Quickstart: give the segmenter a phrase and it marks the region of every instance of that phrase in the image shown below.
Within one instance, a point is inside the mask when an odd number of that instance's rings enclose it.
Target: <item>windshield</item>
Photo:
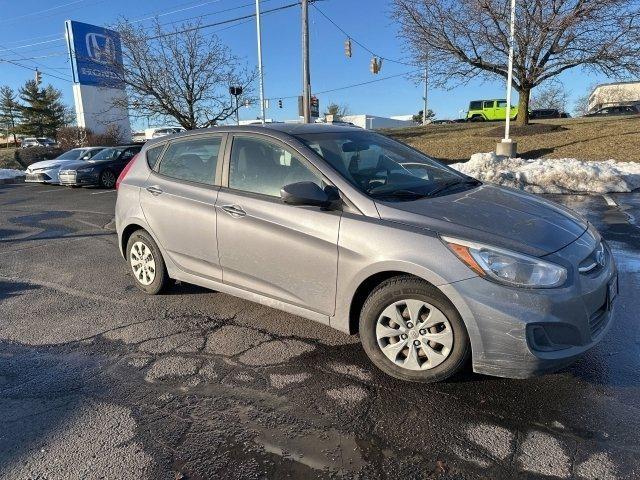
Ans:
[[[92,160],[116,160],[125,148],[107,148],[102,150],[90,159]]]
[[[75,160],[81,157],[81,155],[86,151],[82,149],[72,149],[60,155],[57,159],[62,160]]]
[[[477,182],[398,142],[378,134],[365,131],[310,133],[295,136],[317,153],[346,179],[361,191],[372,197],[397,197],[397,199],[408,199],[412,197],[427,196],[442,192],[454,185],[463,185]]]

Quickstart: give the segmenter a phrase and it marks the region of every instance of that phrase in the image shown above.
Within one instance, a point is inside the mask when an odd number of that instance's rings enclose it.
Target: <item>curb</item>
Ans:
[[[20,177],[16,177],[7,179],[0,179],[0,185],[5,184],[11,184],[24,183],[26,177],[24,176],[18,176]]]

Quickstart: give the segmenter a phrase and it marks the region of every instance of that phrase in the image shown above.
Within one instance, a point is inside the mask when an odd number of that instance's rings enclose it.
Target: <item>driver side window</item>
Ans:
[[[319,173],[314,172],[292,152],[272,142],[256,138],[241,136],[236,136],[233,141],[229,169],[229,188],[276,197],[280,197],[280,191],[283,186],[296,182],[311,181],[323,188],[325,185]]]

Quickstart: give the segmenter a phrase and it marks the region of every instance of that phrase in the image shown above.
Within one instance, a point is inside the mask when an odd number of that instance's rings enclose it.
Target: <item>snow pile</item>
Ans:
[[[494,152],[473,154],[468,162],[454,164],[452,167],[463,173],[483,181],[525,190],[534,193],[573,193],[590,192],[597,193],[620,192],[629,192],[640,187],[640,163],[628,162],[617,162],[613,160],[601,161],[581,161],[574,158],[552,159],[529,159],[499,157]]]
[[[19,177],[23,177],[25,176],[25,172],[20,170],[12,169],[1,169],[0,167],[0,180],[7,179],[13,179]]]

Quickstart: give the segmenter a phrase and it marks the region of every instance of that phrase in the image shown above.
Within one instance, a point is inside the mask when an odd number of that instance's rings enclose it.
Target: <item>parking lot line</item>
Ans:
[[[106,191],[92,192],[91,195],[103,194],[108,193],[114,193],[117,191],[115,190],[104,190]]]
[[[603,194],[602,196],[606,202],[608,206],[615,207],[619,206],[611,196],[607,194]]]

